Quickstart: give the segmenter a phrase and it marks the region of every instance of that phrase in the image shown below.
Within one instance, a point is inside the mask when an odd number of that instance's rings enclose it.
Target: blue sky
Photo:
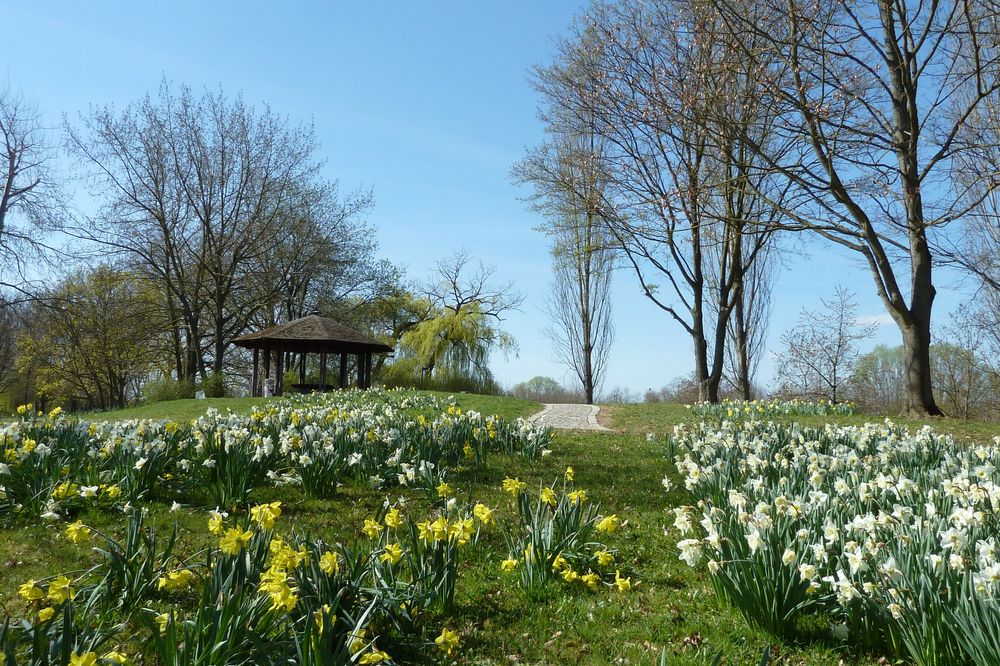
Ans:
[[[156,89],[162,78],[199,89],[221,87],[230,95],[241,91],[250,103],[266,102],[290,119],[314,122],[329,177],[339,179],[344,188],[371,187],[376,197],[372,221],[384,256],[405,267],[412,279],[424,278],[434,259],[466,247],[527,295],[523,310],[509,318],[506,328],[520,341],[520,356],[493,362],[497,376],[508,385],[542,374],[569,381],[571,375],[553,361],[549,342],[543,337],[545,288],[550,277],[545,237],[533,229],[543,222],[519,200],[526,192],[510,183],[509,169],[542,135],[536,116],[537,99],[528,82],[530,67],[551,59],[553,41],[583,9],[583,2],[304,2],[290,3],[177,1],[169,3],[53,2],[0,4],[0,25],[5,26],[0,78],[37,105],[48,125],[58,126],[64,113],[72,120],[91,104],[125,105]],[[677,325],[642,296],[632,275],[623,272],[615,281],[613,296],[617,331],[605,387],[658,388],[692,368],[690,342]],[[821,243],[787,252],[787,267],[775,288],[771,340],[773,346],[804,307],[814,307],[839,282],[856,292],[862,316],[886,320],[868,273],[853,257]],[[938,322],[944,322],[961,297],[953,283],[939,283]],[[882,326],[874,343],[898,344],[899,334],[891,324]],[[773,363],[765,361],[762,379],[773,379]]]

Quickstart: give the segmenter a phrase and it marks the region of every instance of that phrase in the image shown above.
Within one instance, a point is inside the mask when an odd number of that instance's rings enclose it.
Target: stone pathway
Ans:
[[[546,404],[543,410],[529,418],[532,423],[555,429],[564,429],[602,431],[610,431],[609,429],[599,424],[597,418],[600,409],[597,405],[575,404]]]

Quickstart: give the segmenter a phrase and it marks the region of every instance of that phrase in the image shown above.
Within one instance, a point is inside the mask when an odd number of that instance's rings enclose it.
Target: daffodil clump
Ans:
[[[375,664],[393,662],[391,652],[402,636],[423,641],[427,648],[454,657],[461,639],[453,628],[432,629],[433,609],[446,610],[453,599],[459,549],[474,544],[481,530],[496,526],[491,510],[481,503],[467,509],[452,501],[428,517],[413,517],[405,504],[388,505],[360,525],[357,543],[352,547],[277,533],[284,513],[281,501],[255,505],[239,515],[217,510],[208,514],[206,526],[216,545],[192,561],[180,562],[171,554],[172,538],[165,546],[141,540],[146,530],[142,511],[130,514],[126,537],[121,543],[78,520],[63,530],[66,540],[85,549],[96,543],[105,560],[74,578],[67,575],[21,582],[17,591],[32,617],[0,633],[0,653],[12,652],[30,661],[54,649],[69,627],[77,647],[69,663],[91,664],[149,662],[149,654],[129,656],[118,642],[135,642],[135,635],[116,634],[102,618],[113,612],[129,620],[129,628],[147,623],[151,634],[146,644],[160,663],[189,663],[201,654],[213,654],[214,663],[304,663],[310,654],[335,663]],[[118,597],[141,597],[128,605]]]
[[[585,489],[574,488],[574,468],[568,467],[561,481],[548,486],[540,485],[537,495],[530,493],[526,482],[518,478],[505,478],[500,487],[510,495],[516,511],[516,519],[504,528],[510,552],[500,564],[502,574],[517,575],[524,589],[535,588],[555,579],[593,592],[603,588],[612,588],[624,593],[631,589],[631,577],[622,576],[616,551],[598,540],[609,537],[621,528],[623,522],[617,514],[600,514],[598,506],[591,502]]]
[[[114,421],[90,423],[69,418],[57,411],[41,416],[26,406],[18,420],[0,425],[0,519],[21,515],[57,520],[71,516],[86,506],[121,507],[154,497],[177,497],[231,510],[247,503],[255,488],[278,485],[298,485],[307,497],[331,497],[347,480],[376,487],[417,486],[433,490],[442,482],[449,467],[482,465],[490,452],[537,456],[548,450],[549,434],[520,419],[513,422],[468,411],[433,397],[402,391],[368,390],[293,397],[273,401],[246,416],[212,410],[190,423],[150,421]]]
[[[816,429],[757,421],[728,421],[717,425],[678,426],[672,435],[676,469],[699,502],[673,509],[673,526],[679,536],[679,557],[693,567],[705,564],[720,592],[751,621],[778,635],[792,635],[803,615],[820,614],[834,618],[833,635],[859,646],[896,654],[919,664],[997,663],[996,610],[1000,601],[1000,560],[996,554],[1000,534],[1000,440],[988,446],[964,446],[925,427],[914,432],[887,421],[880,424]]]
[[[720,403],[703,402],[687,405],[687,409],[695,415],[702,418],[725,419],[740,419],[744,420],[773,418],[779,416],[847,416],[859,414],[860,410],[855,403],[849,401],[833,402],[825,400],[813,401],[794,399],[788,400],[776,398],[750,401],[740,400],[725,400]]]

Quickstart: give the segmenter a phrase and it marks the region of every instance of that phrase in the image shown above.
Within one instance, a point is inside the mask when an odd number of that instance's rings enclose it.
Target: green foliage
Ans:
[[[201,389],[207,398],[216,398],[225,397],[226,394],[224,380],[224,375],[221,373],[210,373],[200,384]]]
[[[107,265],[100,265],[95,268],[71,275],[45,296],[58,306],[38,306],[30,316],[30,323],[18,338],[18,367],[22,372],[35,371],[36,391],[54,404],[77,405],[94,408],[122,407],[132,398],[138,382],[148,376],[152,363],[151,340],[155,335],[155,328],[146,311],[152,307],[153,296],[145,290],[136,276]]]
[[[434,377],[441,376],[454,378],[465,377],[487,384],[493,381],[488,365],[490,355],[494,350],[509,353],[517,349],[515,339],[495,325],[495,319],[482,311],[480,304],[474,301],[456,309],[447,307],[441,308],[405,332],[400,339],[400,353],[402,358],[394,363],[398,368],[389,371],[387,377],[395,377],[397,382],[404,376],[415,382],[427,375]]]
[[[148,381],[143,386],[143,399],[147,402],[151,403],[183,399],[193,399],[196,392],[195,382],[191,379],[177,381],[170,377],[160,377],[160,378]]]
[[[521,382],[512,387],[510,393],[516,397],[534,400],[547,403],[568,402],[583,402],[583,395],[578,391],[573,391],[563,386],[554,379],[544,376],[536,376],[525,382]]]
[[[503,395],[503,389],[491,375],[481,376],[472,376],[457,372],[441,371],[433,373],[421,372],[417,358],[400,358],[392,364],[384,367],[378,378],[379,383],[390,388],[396,387],[450,393],[464,393],[484,395]]]
[[[598,507],[587,499],[587,492],[575,490],[571,480],[572,473],[567,473],[557,491],[557,483],[540,487],[537,497],[527,492],[526,485],[516,479],[504,480],[504,490],[515,496],[516,520],[503,529],[510,553],[503,566],[519,573],[520,583],[525,590],[534,592],[554,578],[560,578],[567,583],[581,583],[593,592],[601,585],[614,579],[614,554],[606,545],[593,540],[599,524]],[[617,529],[617,515],[602,523],[609,533]]]

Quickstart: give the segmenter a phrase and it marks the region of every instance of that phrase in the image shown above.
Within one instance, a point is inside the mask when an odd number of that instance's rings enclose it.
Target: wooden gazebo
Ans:
[[[305,392],[312,390],[324,391],[335,387],[344,388],[348,387],[348,355],[356,355],[356,386],[363,389],[371,386],[372,354],[393,352],[392,348],[346,327],[331,319],[323,317],[314,311],[310,315],[233,339],[235,345],[253,350],[252,396],[263,396],[263,382],[270,378],[272,354],[276,356],[274,395],[282,395],[284,391],[284,359],[286,353],[302,354],[299,360],[299,384],[293,385],[294,389]],[[304,354],[320,354],[320,383],[316,385],[306,384]],[[339,382],[334,386],[327,382],[327,357],[331,354],[340,354]],[[260,373],[261,352],[263,352],[263,378]]]

